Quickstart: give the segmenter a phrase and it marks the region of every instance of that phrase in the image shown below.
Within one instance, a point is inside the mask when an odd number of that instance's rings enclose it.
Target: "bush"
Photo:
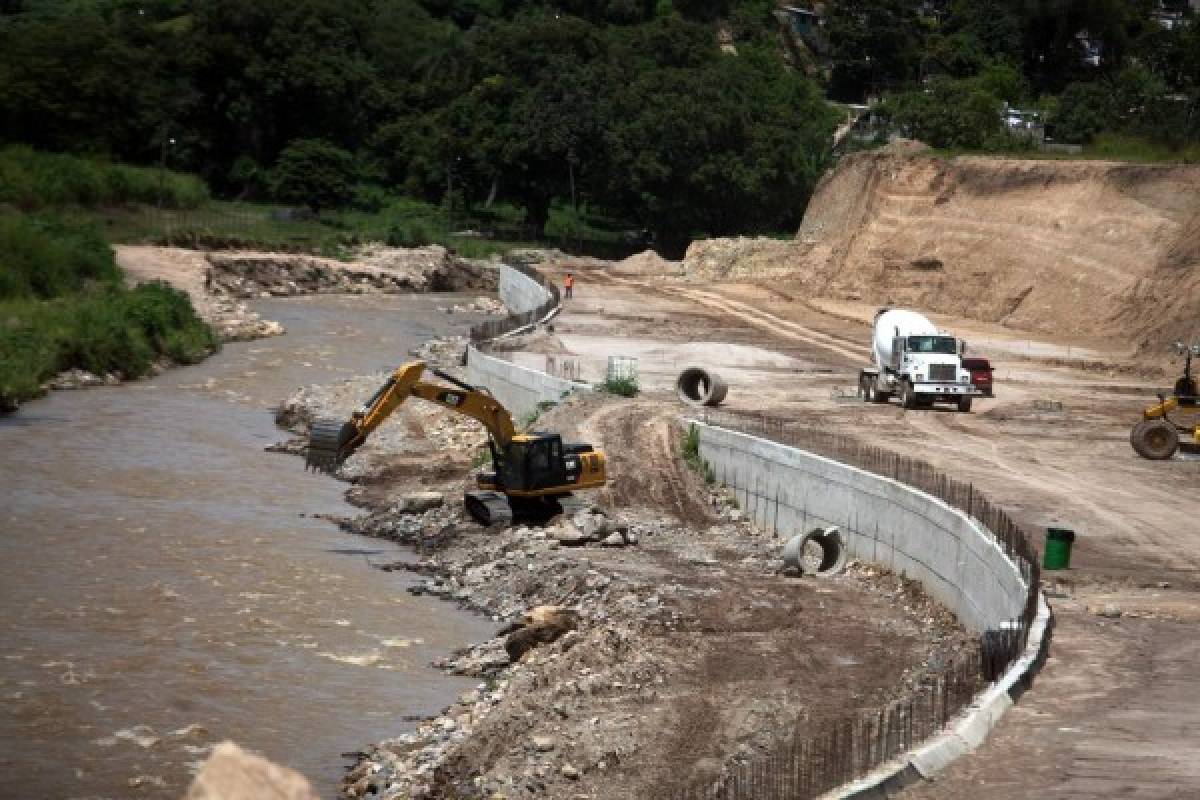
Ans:
[[[0,204],[8,203],[28,212],[65,206],[102,207],[135,204],[162,204],[167,208],[194,209],[209,201],[207,186],[196,176],[152,168],[107,163],[75,156],[37,152],[28,147],[14,146],[0,150]]]
[[[685,462],[689,467],[703,478],[707,484],[715,484],[715,471],[712,466],[701,457],[699,447],[700,441],[699,432],[695,424],[690,424],[681,443],[681,452]]]
[[[353,197],[357,170],[352,154],[324,140],[293,140],[281,153],[273,170],[272,183],[275,198],[280,201],[302,203],[317,213],[324,208],[336,208],[346,206]]]
[[[40,219],[0,214],[0,299],[35,297],[45,299],[80,290],[90,282],[113,283],[121,278],[111,249],[98,230],[90,226],[70,225],[54,219]]]
[[[635,397],[640,391],[639,383],[636,377],[616,377],[605,380],[601,387],[605,392],[624,397]]]
[[[0,302],[0,407],[40,395],[42,382],[61,371],[77,367],[98,374],[116,372],[129,379],[147,374],[156,358],[164,356],[178,363],[195,363],[220,346],[213,331],[196,317],[188,296],[163,284],[151,283],[128,289],[113,285],[45,301],[22,299]]]

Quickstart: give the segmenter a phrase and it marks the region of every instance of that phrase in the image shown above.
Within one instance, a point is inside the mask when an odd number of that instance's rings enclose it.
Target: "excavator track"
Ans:
[[[470,491],[465,493],[464,498],[465,507],[470,516],[480,524],[486,527],[506,528],[512,523],[513,515],[512,508],[507,497],[502,493],[494,491]]]
[[[339,419],[326,418],[315,421],[311,426],[308,446],[306,454],[306,468],[332,474],[344,459],[342,452],[346,444],[355,435],[355,429],[351,424]]]

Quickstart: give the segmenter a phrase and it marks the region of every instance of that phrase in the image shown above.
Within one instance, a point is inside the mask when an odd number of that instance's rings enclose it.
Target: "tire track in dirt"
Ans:
[[[700,304],[780,337],[802,342],[859,362],[870,357],[871,349],[847,341],[833,335],[821,332],[738,301],[707,291],[677,287],[672,287],[672,294],[688,298]],[[662,293],[660,289],[643,282],[607,275],[608,280],[648,292]]]

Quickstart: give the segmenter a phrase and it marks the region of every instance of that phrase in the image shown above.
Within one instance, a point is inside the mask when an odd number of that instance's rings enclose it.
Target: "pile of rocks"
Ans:
[[[74,368],[58,374],[43,385],[46,389],[68,390],[106,386],[113,386],[121,383],[121,376],[115,373],[107,373],[103,376],[97,375],[81,369]]]
[[[423,248],[406,249],[371,246],[360,249],[349,262],[303,254],[248,252],[211,253],[207,256],[210,266],[206,279],[206,288],[211,292],[243,299],[264,296],[290,296],[315,293],[401,293],[435,291],[459,291],[471,289],[494,289],[497,284],[497,270],[483,262],[469,262],[459,259],[444,248],[436,245]]]
[[[250,310],[245,303],[223,298],[214,297],[208,304],[203,316],[214,329],[222,342],[239,341],[247,341],[285,334],[285,328],[276,321],[262,319],[258,313]]]
[[[811,249],[811,245],[793,241],[784,241],[762,237],[756,238],[739,237],[696,240],[688,247],[682,266],[684,274],[690,279],[715,280],[783,274],[795,269],[795,260]]]
[[[411,354],[416,358],[434,366],[445,369],[460,366],[469,343],[467,338],[460,336],[435,337],[428,340],[418,348],[412,349]]]
[[[501,315],[507,315],[510,311],[502,302],[492,297],[480,296],[471,301],[448,306],[439,307],[439,311],[446,313],[479,313]]]

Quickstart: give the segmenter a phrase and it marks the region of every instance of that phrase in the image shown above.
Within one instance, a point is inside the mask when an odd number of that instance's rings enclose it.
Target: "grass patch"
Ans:
[[[1047,152],[1035,149],[1016,151],[1002,151],[951,149],[935,149],[933,155],[947,159],[963,156],[982,156],[1036,160],[1102,160],[1135,163],[1168,164],[1200,164],[1200,143],[1192,143],[1177,148],[1139,136],[1114,133],[1106,133],[1098,135],[1078,153]]]
[[[7,405],[41,395],[43,382],[64,369],[79,368],[97,374],[116,373],[127,379],[147,374],[157,358],[164,357],[179,363],[195,363],[218,348],[217,336],[195,314],[187,295],[163,284],[153,282],[131,289],[110,285],[48,300],[18,299],[0,301],[0,403]]]
[[[114,283],[120,280],[121,274],[110,248],[98,229],[93,226],[70,225],[55,218],[37,218],[0,214],[0,299],[27,298],[45,299],[80,290],[93,283]]]
[[[0,204],[8,204],[28,212],[72,206],[95,208],[139,204],[161,205],[169,209],[198,209],[209,201],[208,187],[197,176],[152,168],[109,163],[77,156],[39,152],[25,146],[12,146],[0,149]]]
[[[700,438],[699,431],[695,424],[691,424],[681,442],[681,453],[684,460],[691,469],[703,478],[706,484],[711,485],[716,481],[715,471],[710,463],[704,460],[700,453]]]
[[[537,404],[536,408],[522,417],[519,423],[520,430],[529,431],[537,422],[543,413],[555,407],[557,403],[549,401],[542,401]]]
[[[636,396],[640,392],[640,387],[637,377],[627,376],[625,377],[619,377],[607,378],[601,385],[601,389],[607,393],[629,398]]]

